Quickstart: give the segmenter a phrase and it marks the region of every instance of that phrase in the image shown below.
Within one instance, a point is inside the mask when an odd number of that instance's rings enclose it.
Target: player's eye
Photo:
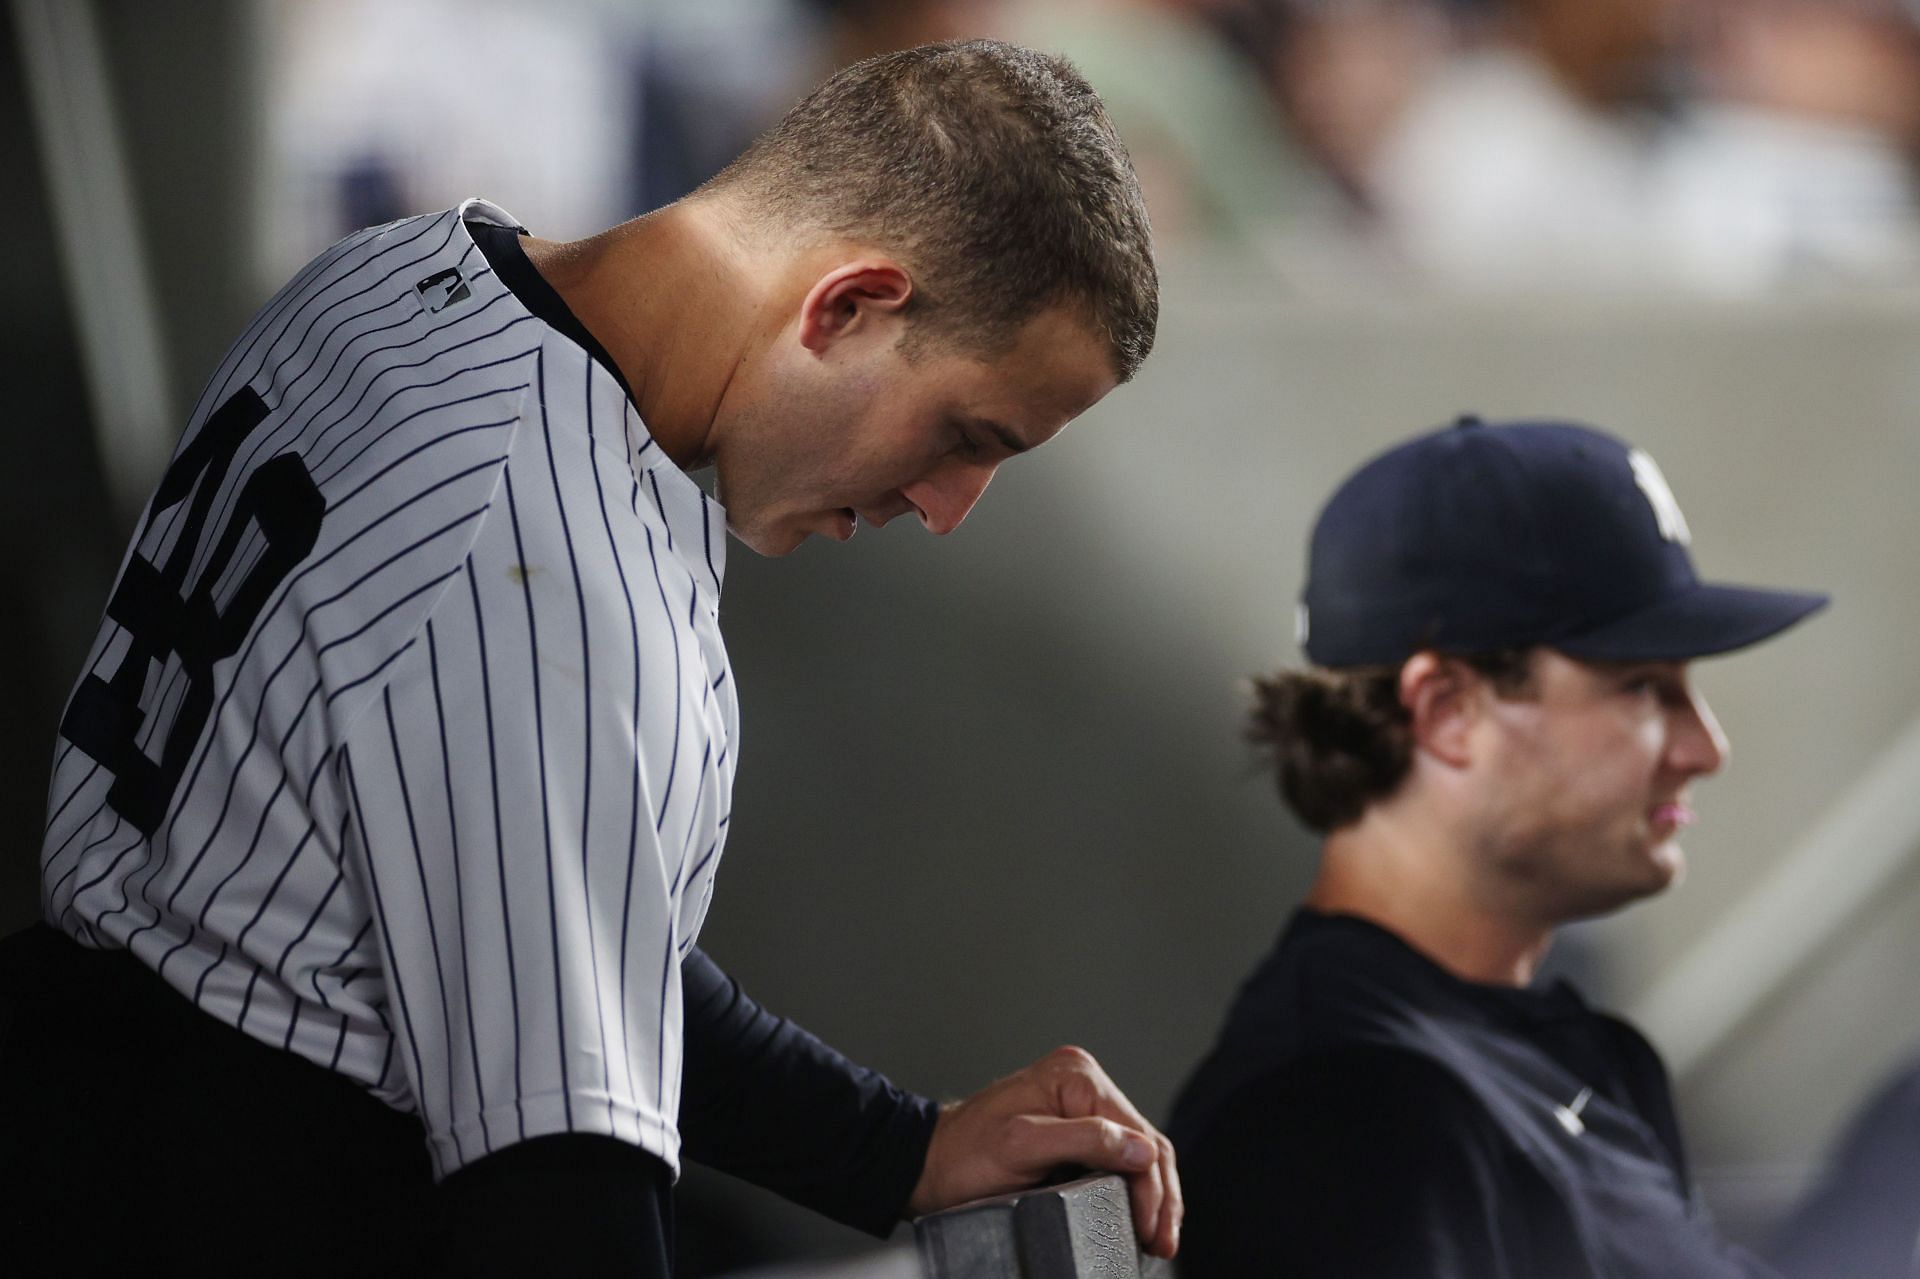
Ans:
[[[1629,670],[1620,675],[1618,685],[1619,690],[1628,695],[1637,697],[1658,695],[1662,691],[1663,679],[1658,672],[1650,670]]]
[[[1631,672],[1624,677],[1620,687],[1626,695],[1666,703],[1686,700],[1687,694],[1684,683],[1673,674],[1662,670],[1648,670],[1639,672]]]

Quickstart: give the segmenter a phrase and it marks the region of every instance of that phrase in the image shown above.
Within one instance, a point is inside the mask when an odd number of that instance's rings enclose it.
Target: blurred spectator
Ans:
[[[484,193],[522,217],[569,237],[676,200],[723,167],[804,90],[841,66],[872,54],[943,39],[997,34],[1006,0],[708,0],[698,5],[643,5],[620,0],[429,0],[274,0],[270,68],[269,274],[278,279],[342,233]]]
[[[1913,165],[1920,143],[1920,9],[1895,0],[1693,0],[1690,28],[1701,99],[1671,136],[1662,164],[1663,202],[1689,282],[1724,292],[1753,292],[1788,284],[1915,279],[1920,273],[1920,188]]]
[[[1000,35],[1007,0],[759,0],[750,4],[687,6],[653,22],[634,75],[640,89],[639,124],[635,130],[633,213],[651,210],[682,197],[724,167],[801,94],[837,69],[869,56],[942,40]]]
[[[619,219],[624,210],[627,105],[632,87],[620,56],[635,33],[634,19],[619,8],[586,0],[559,0],[533,7],[515,0],[324,0],[280,0],[271,8],[273,49],[267,56],[269,130],[266,273],[276,281],[347,230],[450,204],[483,192],[559,237],[580,236]]]
[[[755,0],[678,6],[650,20],[629,72],[636,89],[636,122],[631,134],[629,213],[637,214],[673,202],[716,173],[829,69],[820,53],[822,23],[814,5],[792,0]]]
[[[1020,11],[1016,38],[1072,57],[1107,103],[1139,172],[1158,241],[1201,239],[1259,245],[1273,232],[1305,217],[1325,214],[1338,204],[1315,159],[1294,144],[1261,83],[1259,63],[1277,13],[1255,0],[1033,0]]]
[[[1484,0],[1452,6],[1456,48],[1445,58],[1433,57],[1436,7],[1411,0],[1291,0],[1297,18],[1274,63],[1276,92],[1316,154],[1377,220],[1380,235],[1421,281],[1467,291],[1688,289],[1735,297],[1806,285],[1920,281],[1920,189],[1913,164],[1920,147],[1920,7],[1893,0]]]
[[[1399,118],[1382,130],[1373,154],[1357,165],[1386,232],[1422,275],[1447,286],[1498,290],[1550,283],[1597,286],[1643,283],[1657,274],[1657,235],[1647,225],[1649,119],[1640,113],[1659,85],[1665,19],[1671,0],[1501,0],[1468,27],[1462,47],[1413,89]]]
[[[824,19],[829,66],[821,68],[821,75],[867,57],[939,41],[1001,35],[1010,0],[805,0]]]
[[[1293,3],[1261,5],[1269,16],[1258,31],[1259,55],[1272,92],[1305,147],[1331,175],[1354,206],[1365,211],[1371,204],[1366,170],[1415,94],[1448,53],[1448,28],[1444,11],[1437,5],[1416,0],[1297,0]]]
[[[1136,159],[1162,241],[1198,238],[1249,246],[1298,287],[1406,280],[1471,292],[1689,289],[1733,297],[1806,286],[1920,282],[1920,0],[704,0],[698,5],[631,4],[628,0],[273,0],[267,266],[276,278],[342,232],[484,191],[521,215],[565,235],[684,196],[729,161],[805,86],[840,65],[883,50],[958,36],[1010,36],[1072,55],[1107,99]]]

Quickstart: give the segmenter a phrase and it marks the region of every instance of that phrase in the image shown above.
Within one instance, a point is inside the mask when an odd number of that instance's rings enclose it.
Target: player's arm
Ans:
[[[1301,1279],[1518,1279],[1537,1274],[1585,1276],[1575,1257],[1541,1256],[1567,1224],[1557,1202],[1510,1156],[1485,1110],[1448,1073],[1411,1053],[1369,1048],[1327,1052],[1255,1080],[1225,1100],[1193,1138],[1182,1137],[1181,1157],[1195,1206],[1182,1259],[1187,1279],[1281,1273]]]
[[[606,1213],[633,1215],[677,1156],[675,1123],[682,1070],[680,952],[718,851],[726,801],[727,717],[688,619],[710,599],[709,567],[676,554],[635,493],[617,388],[590,381],[550,342],[525,411],[550,415],[521,423],[464,553],[409,639],[373,679],[358,682],[337,752],[346,888],[365,902],[383,981],[378,1016],[389,1037],[378,1091],[419,1114],[453,1217],[494,1256],[511,1255],[510,1229],[521,1239],[629,1236],[627,1217],[603,1229]],[[663,1260],[665,1233],[655,1230],[632,1246]],[[418,579],[396,561],[397,592]]]
[[[681,1114],[683,1149],[689,1157],[742,1177],[850,1225],[883,1235],[900,1219],[1038,1183],[1065,1164],[1125,1172],[1133,1183],[1134,1215],[1145,1243],[1167,1256],[1177,1244],[1182,1205],[1171,1145],[1142,1119],[1086,1052],[1065,1048],[966,1099],[943,1107],[899,1089],[875,1072],[858,1066],[798,1026],[763,1009],[696,947],[681,968],[686,1001],[687,1067]]]
[[[690,1158],[762,1186],[840,1222],[884,1237],[905,1214],[909,1197],[922,1170],[939,1111],[934,1101],[900,1090],[879,1073],[859,1066],[792,1022],[765,1010],[697,946],[681,964],[685,1007],[686,1066],[679,1119],[684,1153]]]

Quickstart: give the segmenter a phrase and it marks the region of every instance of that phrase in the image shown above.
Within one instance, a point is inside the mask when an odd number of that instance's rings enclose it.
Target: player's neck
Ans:
[[[1476,893],[1470,876],[1438,830],[1381,813],[1376,806],[1357,822],[1331,833],[1324,844],[1319,872],[1304,904],[1323,913],[1355,915],[1386,929],[1453,975],[1477,983],[1516,986],[1529,985],[1552,940],[1552,926],[1491,907]]]
[[[626,223],[589,239],[570,243],[523,240],[530,260],[617,364],[647,428],[663,452],[685,471],[704,466],[711,460],[713,423],[735,372],[754,344],[756,327],[761,321],[765,288],[757,283],[740,245],[727,233],[712,207],[688,200]]]

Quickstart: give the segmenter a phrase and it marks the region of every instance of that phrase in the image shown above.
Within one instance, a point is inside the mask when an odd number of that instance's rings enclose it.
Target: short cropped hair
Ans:
[[[899,254],[915,278],[907,343],[946,337],[969,349],[1003,354],[1029,319],[1059,303],[1083,307],[1093,331],[1105,339],[1116,376],[1129,379],[1152,348],[1158,315],[1158,288],[1145,203],[1130,160],[1098,96],[1070,62],[1000,42],[979,40],[930,45],[866,59],[842,70],[810,94],[701,191],[723,192],[778,226],[867,239]]]
[[[1322,835],[1358,820],[1369,805],[1392,794],[1406,777],[1412,761],[1412,719],[1399,694],[1401,664],[1331,669],[1288,670],[1254,680],[1255,704],[1247,729],[1247,739],[1270,752],[1280,792],[1291,811],[1311,830]],[[1487,678],[1499,696],[1523,696],[1531,687],[1532,649],[1509,649],[1486,653],[1454,656]]]

